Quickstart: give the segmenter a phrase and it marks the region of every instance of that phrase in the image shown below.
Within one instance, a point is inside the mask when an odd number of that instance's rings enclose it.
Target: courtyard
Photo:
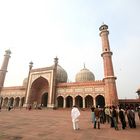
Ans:
[[[83,110],[80,111],[81,113],[79,124],[80,126],[80,130],[75,131],[72,129],[72,125],[70,113],[71,109],[64,109],[66,110],[61,109],[55,110],[48,109],[38,110],[31,110],[31,111],[24,109],[13,109],[10,111],[5,110],[7,109],[3,109],[0,113],[0,140],[133,140],[139,140],[140,138],[140,122],[136,113],[136,120],[137,128],[135,129],[130,129],[128,126],[125,131],[121,129],[121,125],[119,123],[119,129],[117,132],[115,129],[111,128],[109,124],[101,124],[101,129],[93,129],[93,127],[90,118],[90,111],[88,110],[85,111]]]

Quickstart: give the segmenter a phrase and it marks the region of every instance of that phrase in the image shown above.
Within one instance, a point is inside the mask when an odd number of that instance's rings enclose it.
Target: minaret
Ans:
[[[102,42],[102,52],[101,56],[103,57],[104,73],[105,90],[105,99],[106,105],[118,105],[118,99],[116,85],[116,81],[115,83],[116,77],[114,75],[113,65],[112,62],[112,54],[113,54],[110,49],[109,41],[108,36],[109,35],[108,26],[104,24],[98,29],[100,30],[100,34]]]
[[[53,79],[52,88],[52,96],[51,103],[53,108],[57,107],[56,106],[56,91],[57,77],[57,69],[58,63],[58,59],[56,56],[54,59],[53,75]]]
[[[3,63],[0,70],[0,92],[3,87],[6,74],[9,60],[11,52],[10,50],[6,50],[5,53]]]

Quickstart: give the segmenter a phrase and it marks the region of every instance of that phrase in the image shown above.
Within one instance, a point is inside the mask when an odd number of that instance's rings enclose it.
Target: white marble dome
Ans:
[[[59,65],[57,65],[57,74],[56,79],[57,83],[63,83],[67,82],[68,76],[67,77],[67,72]],[[54,67],[54,65],[53,65],[50,67]]]
[[[68,79],[67,72],[59,65],[57,65],[57,81],[58,83],[62,83],[67,82],[67,77]]]
[[[85,65],[84,68],[80,70],[81,71],[77,73],[75,78],[75,82],[86,82],[95,81],[95,77],[93,73],[89,70],[86,68],[85,69]]]
[[[28,78],[24,78],[22,86],[26,86],[25,87],[27,86]]]

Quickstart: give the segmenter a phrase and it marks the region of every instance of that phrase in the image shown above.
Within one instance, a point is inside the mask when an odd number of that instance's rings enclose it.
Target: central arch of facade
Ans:
[[[43,77],[39,76],[41,77],[38,78],[32,83],[31,88],[29,100],[29,103],[36,106],[36,105],[43,106],[47,107],[48,103],[49,93],[49,85],[48,80]]]

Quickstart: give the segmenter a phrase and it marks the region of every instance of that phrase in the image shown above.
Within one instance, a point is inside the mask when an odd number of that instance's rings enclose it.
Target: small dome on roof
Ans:
[[[67,77],[68,79],[67,72],[59,65],[57,65],[57,82],[60,83],[67,82]]]
[[[93,73],[89,70],[86,68],[85,69],[85,65],[84,68],[80,70],[81,71],[77,73],[75,79],[76,82],[84,82],[95,81],[95,77]]]
[[[56,79],[57,83],[62,83],[67,82],[67,77],[68,79],[67,72],[59,65],[57,65],[57,75]],[[53,68],[54,66],[55,65],[50,66]]]
[[[28,78],[24,78],[22,86],[26,86],[25,87],[27,86]]]

